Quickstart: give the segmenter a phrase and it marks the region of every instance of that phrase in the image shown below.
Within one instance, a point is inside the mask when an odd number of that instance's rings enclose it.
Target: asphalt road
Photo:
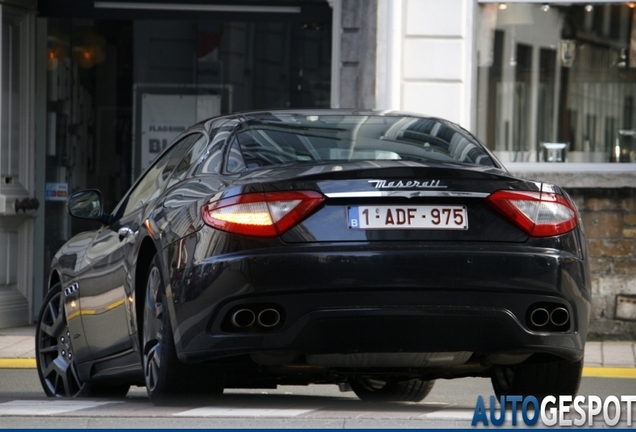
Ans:
[[[493,394],[489,379],[468,378],[455,380],[438,380],[431,394],[420,404],[377,404],[360,402],[352,393],[341,393],[336,386],[281,387],[275,390],[226,390],[221,398],[203,401],[185,401],[180,406],[156,407],[147,399],[144,388],[132,388],[125,400],[103,399],[89,399],[65,400],[45,398],[35,370],[16,370],[0,369],[0,428],[219,428],[223,427],[262,428],[391,428],[470,427],[477,396],[481,395],[486,399]],[[636,394],[636,379],[623,379],[583,378],[580,394],[601,396]]]

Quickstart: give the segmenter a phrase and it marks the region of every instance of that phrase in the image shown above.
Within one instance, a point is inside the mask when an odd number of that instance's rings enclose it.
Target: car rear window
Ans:
[[[423,162],[451,162],[476,165],[497,166],[481,144],[462,129],[450,123],[430,118],[386,116],[349,116],[290,115],[276,117],[270,116],[263,120],[248,120],[232,139],[226,165],[226,171],[235,172],[258,167],[296,163],[368,160],[366,161],[393,160]]]

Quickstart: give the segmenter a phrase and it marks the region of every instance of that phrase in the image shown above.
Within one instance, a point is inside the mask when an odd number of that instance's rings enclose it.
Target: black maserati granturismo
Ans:
[[[37,368],[46,395],[59,397],[124,396],[131,385],[145,386],[151,401],[160,404],[189,396],[203,397],[222,393],[224,388],[274,388],[278,385],[335,384],[369,401],[421,401],[438,378],[490,377],[496,394],[540,396],[577,393],[590,313],[590,281],[586,241],[578,211],[566,192],[556,185],[516,178],[471,133],[444,119],[392,112],[316,111],[264,111],[221,116],[196,124],[178,137],[154,161],[111,212],[104,209],[101,193],[93,188],[70,195],[67,208],[72,216],[101,222],[101,229],[76,235],[61,248],[52,261],[47,294],[36,325]]]

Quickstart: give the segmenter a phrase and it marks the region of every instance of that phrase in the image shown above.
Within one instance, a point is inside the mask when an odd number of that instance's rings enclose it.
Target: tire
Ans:
[[[143,367],[146,387],[149,398],[155,405],[178,405],[186,402],[186,398],[215,395],[223,392],[222,382],[212,370],[196,365],[188,365],[178,360],[168,309],[168,305],[160,265],[156,256],[155,256],[148,273],[144,303],[144,321],[142,335],[143,359]]]
[[[557,361],[549,363],[523,364],[508,366],[503,366],[495,368],[491,377],[493,388],[497,397],[508,395],[534,396],[541,400],[548,395],[576,395],[580,384],[582,374],[583,360],[575,362]]]
[[[429,394],[434,384],[434,380],[428,381],[417,379],[413,379],[406,381],[385,381],[368,378],[357,378],[354,380],[350,381],[351,388],[361,400],[371,402],[420,402]]]
[[[41,384],[47,396],[52,397],[101,397],[122,398],[128,393],[129,385],[106,386],[94,383],[84,382],[79,376],[74,356],[65,312],[64,297],[61,290],[61,284],[57,283],[49,291],[45,298],[37,320],[36,331],[36,363]]]

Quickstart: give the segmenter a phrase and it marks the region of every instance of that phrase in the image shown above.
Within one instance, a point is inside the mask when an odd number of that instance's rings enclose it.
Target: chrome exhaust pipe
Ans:
[[[254,312],[248,309],[240,309],[233,314],[231,318],[231,322],[235,327],[243,328],[251,326],[255,321],[255,316]]]
[[[538,308],[533,310],[530,316],[530,320],[533,325],[537,327],[542,327],[548,324],[550,320],[550,315],[545,308]]]
[[[258,324],[263,327],[268,328],[276,326],[280,321],[281,316],[277,310],[272,308],[268,308],[261,311],[258,315],[257,320]]]
[[[556,307],[550,314],[550,321],[553,325],[557,326],[561,326],[567,324],[569,320],[569,314],[568,310],[563,307]]]

